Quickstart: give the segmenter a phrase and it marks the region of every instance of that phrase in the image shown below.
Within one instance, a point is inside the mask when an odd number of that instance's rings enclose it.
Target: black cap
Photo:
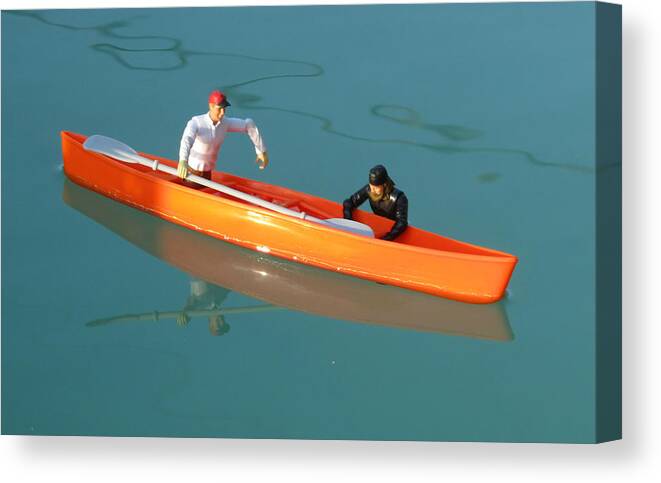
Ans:
[[[385,184],[389,178],[388,173],[385,167],[381,165],[377,165],[372,168],[369,173],[369,183],[373,185],[378,186]]]

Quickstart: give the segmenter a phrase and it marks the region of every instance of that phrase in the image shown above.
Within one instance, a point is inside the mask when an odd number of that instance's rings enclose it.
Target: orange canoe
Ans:
[[[517,261],[516,257],[502,252],[457,241],[410,226],[395,242],[364,237],[313,222],[274,212],[208,189],[195,190],[182,185],[178,178],[140,165],[123,163],[104,155],[85,150],[83,146],[86,136],[65,131],[61,133],[65,173],[70,179],[87,188],[170,221],[234,244],[282,258],[369,280],[419,291],[446,298],[473,303],[490,303],[502,298]],[[300,192],[219,172],[213,172],[213,181],[296,211],[305,212],[318,218],[342,218],[341,204]],[[392,225],[393,221],[356,209],[354,219],[371,227],[377,237],[386,233]],[[163,158],[142,153],[146,157],[176,168],[177,163]]]
[[[334,319],[426,332],[503,341],[513,340],[504,302],[489,304],[468,304],[377,283],[275,258],[230,244],[165,221],[111,200],[65,180],[61,196],[66,204],[146,252],[188,274],[192,277],[277,306]],[[132,320],[162,320],[163,311],[149,314],[129,314],[97,320],[86,325],[92,326],[105,325],[110,322]],[[254,306],[254,311],[276,310],[272,306]],[[232,308],[224,310],[226,314],[233,314]],[[270,320],[267,315],[261,320]]]

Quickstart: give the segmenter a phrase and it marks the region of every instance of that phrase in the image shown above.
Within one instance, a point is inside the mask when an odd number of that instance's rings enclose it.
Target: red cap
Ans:
[[[224,107],[232,105],[227,101],[225,94],[218,90],[214,90],[209,96],[209,103],[215,104],[216,105],[220,105]]]

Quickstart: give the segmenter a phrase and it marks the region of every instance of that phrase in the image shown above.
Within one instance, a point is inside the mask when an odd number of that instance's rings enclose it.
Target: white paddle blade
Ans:
[[[370,226],[356,221],[342,218],[332,218],[324,220],[327,223],[339,229],[363,236],[374,238],[374,233]]]
[[[86,150],[99,153],[125,162],[134,163],[140,163],[140,161],[145,159],[137,153],[133,148],[115,139],[100,135],[91,135],[83,144],[83,146]]]

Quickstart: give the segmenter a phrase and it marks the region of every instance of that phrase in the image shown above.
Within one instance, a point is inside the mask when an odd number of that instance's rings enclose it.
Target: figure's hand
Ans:
[[[178,167],[177,174],[182,180],[184,180],[188,174],[188,168],[187,161],[185,160],[180,160],[179,163]]]
[[[352,207],[351,203],[349,199],[348,199],[343,202],[343,215],[344,219],[352,220]]]
[[[190,317],[185,313],[187,312],[182,312],[177,315],[177,325],[181,327],[184,327],[188,325],[190,321]]]
[[[267,167],[269,163],[269,160],[267,152],[263,152],[263,153],[257,155],[256,161],[259,165],[259,169],[263,169]]]

